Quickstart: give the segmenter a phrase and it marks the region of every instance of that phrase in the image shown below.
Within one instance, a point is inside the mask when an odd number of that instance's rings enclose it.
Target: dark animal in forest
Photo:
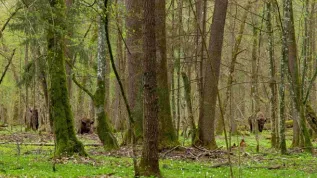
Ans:
[[[81,122],[80,129],[79,128],[78,133],[82,134],[87,133],[91,134],[92,132],[93,134],[93,127],[94,121],[91,120],[87,118],[83,118],[82,120],[81,118]]]
[[[35,131],[38,130],[39,126],[39,114],[37,109],[33,109],[29,108],[25,116],[25,122],[27,127],[30,128]]]
[[[31,123],[31,127],[34,131],[37,130],[38,130],[39,124],[39,117],[38,110],[37,109],[33,109],[32,112]]]
[[[266,124],[267,119],[262,112],[258,112],[257,114],[254,114],[249,117],[248,120],[250,127],[250,131],[251,133],[255,131],[256,127],[255,128],[256,124],[255,126],[256,123],[258,127],[258,131],[262,132],[264,127],[265,122]]]

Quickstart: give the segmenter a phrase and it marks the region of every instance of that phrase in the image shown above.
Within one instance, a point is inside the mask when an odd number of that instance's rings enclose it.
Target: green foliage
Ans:
[[[97,156],[92,156],[92,159],[88,159],[84,162],[78,162],[79,158],[73,157],[61,164],[56,164],[56,172],[53,173],[51,155],[53,151],[53,147],[45,147],[21,146],[21,155],[17,156],[17,152],[16,145],[0,145],[0,177],[3,176],[11,177],[15,176],[24,177],[24,176],[31,177],[77,177],[82,176],[89,177],[105,175],[112,175],[116,177],[131,177],[134,175],[133,171],[132,160],[129,158],[124,158],[108,157],[103,155]],[[317,176],[317,172],[314,168],[317,164],[316,160],[308,154],[303,153],[294,155],[286,156],[281,157],[275,154],[270,154],[265,157],[274,161],[265,163],[261,162],[257,163],[255,160],[243,163],[243,164],[240,168],[241,177],[263,177],[267,178],[280,177],[313,177]],[[208,162],[186,161],[167,159],[165,159],[160,161],[162,175],[167,178],[192,177],[198,178],[213,177],[229,177],[229,167],[211,168],[214,162]],[[269,170],[263,167],[277,164],[282,164],[285,163],[288,167],[276,170]],[[238,176],[239,166],[234,166],[234,175]],[[90,148],[91,152],[95,148]]]
[[[36,177],[90,177],[111,175],[115,177],[130,177],[134,176],[132,159],[127,157],[118,157],[106,156],[108,152],[105,153],[102,147],[86,147],[87,152],[92,156],[90,158],[86,158],[75,156],[63,160],[56,163],[56,172],[53,172],[52,166],[54,161],[52,159],[54,148],[53,146],[30,146],[21,144],[18,148],[15,143],[10,144],[0,144],[0,177]],[[279,152],[271,149],[270,140],[265,138],[271,135],[266,131],[260,135],[260,154],[255,153],[256,142],[253,135],[243,137],[247,143],[247,147],[245,151],[249,156],[243,156],[243,152],[241,152],[241,162],[240,167],[236,161],[233,167],[234,177],[257,177],[261,178],[290,177],[294,178],[313,177],[317,177],[317,160],[311,154],[294,152],[290,154],[281,156]],[[160,169],[164,178],[189,178],[193,177],[197,178],[214,177],[230,177],[229,166],[223,166],[216,168],[211,167],[221,162],[226,161],[226,159],[219,158],[194,160],[187,160],[172,158],[160,160]],[[217,138],[217,146],[224,147],[225,143],[222,135]],[[287,131],[286,136],[288,147],[291,143],[291,130]],[[243,136],[232,137],[232,143],[237,143]],[[7,131],[0,131],[0,135],[9,135],[13,133]],[[232,157],[234,161],[239,156],[236,149]],[[93,143],[88,138],[79,138],[86,143]],[[277,165],[282,166],[277,169],[268,169]],[[13,129],[14,133],[19,129]]]

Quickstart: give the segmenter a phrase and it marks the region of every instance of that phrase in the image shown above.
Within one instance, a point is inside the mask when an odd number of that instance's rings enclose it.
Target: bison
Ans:
[[[79,128],[78,133],[82,134],[86,133],[90,134],[93,133],[93,127],[94,121],[91,120],[87,118],[83,118],[82,120],[81,118],[80,130]]]
[[[267,120],[263,113],[262,112],[258,112],[256,115],[254,114],[249,117],[248,120],[250,127],[250,131],[251,133],[255,131],[254,129],[256,129],[255,126],[256,123],[258,127],[258,131],[262,132],[264,127],[264,123],[265,124]]]

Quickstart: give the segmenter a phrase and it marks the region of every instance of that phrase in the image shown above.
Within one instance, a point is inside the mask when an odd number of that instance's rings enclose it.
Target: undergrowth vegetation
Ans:
[[[90,156],[86,158],[84,157],[75,156],[68,158],[53,159],[54,155],[54,148],[52,138],[47,135],[43,135],[39,136],[35,133],[24,133],[16,132],[0,131],[0,177],[105,177],[134,177],[133,164],[129,147],[123,147],[119,150],[111,152],[105,152],[101,146],[98,146],[99,140],[92,135],[87,135],[78,137],[87,145],[86,149]],[[317,161],[315,156],[304,152],[300,149],[289,149],[289,154],[281,157],[280,153],[270,148],[269,132],[265,131],[260,136],[260,153],[255,152],[256,143],[253,135],[236,136],[232,136],[231,143],[237,145],[243,137],[247,145],[246,148],[240,149],[237,147],[232,149],[231,156],[234,177],[263,177],[267,178],[274,177],[317,177]],[[230,177],[229,165],[227,163],[227,155],[225,151],[225,142],[223,136],[217,136],[217,143],[220,147],[215,151],[199,150],[195,148],[189,147],[187,139],[184,140],[185,145],[173,149],[175,150],[161,150],[160,166],[163,177],[170,178],[179,178],[184,177],[188,178],[223,177]],[[287,133],[288,143],[288,149],[291,145],[291,132]],[[140,153],[141,146],[137,149]],[[313,145],[316,146],[316,141]]]

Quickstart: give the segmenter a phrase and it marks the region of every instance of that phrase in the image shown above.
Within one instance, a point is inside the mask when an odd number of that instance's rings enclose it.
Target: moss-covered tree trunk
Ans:
[[[159,110],[159,131],[160,129],[159,136],[159,145],[160,149],[165,148],[172,147],[178,144],[178,141],[175,129],[173,125],[172,117],[171,112],[170,101],[169,97],[170,95],[168,83],[167,57],[166,42],[166,19],[165,4],[165,0],[155,0],[156,6],[156,33],[158,56],[157,55],[158,70],[160,71],[157,75],[158,84]]]
[[[117,141],[112,132],[112,128],[109,122],[109,119],[107,114],[105,111],[105,107],[106,103],[105,98],[105,92],[106,88],[105,86],[106,64],[106,51],[105,53],[106,47],[105,22],[100,18],[99,17],[98,38],[98,43],[97,66],[97,89],[93,97],[94,105],[97,117],[97,133],[105,149],[108,150],[119,148],[118,147]]]
[[[67,27],[67,38],[65,41],[65,42],[67,46],[65,49],[65,55],[66,59],[65,60],[69,61],[69,63],[73,64],[74,56],[75,55],[74,50],[73,48],[74,44],[71,39],[74,35],[74,23],[73,21],[75,17],[74,16],[74,1],[72,0],[65,0],[66,8],[66,16],[68,24]],[[71,76],[72,72],[72,68],[70,65],[66,64],[66,66],[67,86],[69,93],[69,97],[72,98],[72,78]]]
[[[196,124],[195,123],[193,111],[191,99],[190,95],[191,93],[191,86],[188,78],[186,74],[186,73],[183,72],[182,75],[184,86],[185,92],[185,96],[186,102],[189,118],[191,130],[190,131],[191,136],[192,140],[192,145],[194,145],[194,142],[196,138],[197,132]]]
[[[66,155],[69,156],[75,153],[79,153],[81,155],[87,155],[85,151],[82,143],[77,139],[75,134],[73,117],[69,100],[67,85],[65,66],[64,46],[65,18],[65,4],[64,0],[51,0],[50,5],[53,13],[52,18],[49,18],[49,27],[47,35],[48,45],[48,58],[50,81],[49,98],[50,96],[50,116],[53,121],[53,125],[56,142],[56,146],[55,155],[58,156]]]
[[[107,104],[105,100],[106,86],[105,88],[106,82],[105,84],[106,72],[106,43],[107,45],[106,38],[106,30],[108,27],[108,21],[106,15],[105,17],[99,16],[98,19],[98,40],[97,63],[97,88],[94,94],[90,92],[74,78],[73,79],[75,83],[91,97],[93,104],[95,113],[97,117],[97,133],[99,138],[104,146],[105,150],[110,150],[119,148],[116,138],[113,134],[113,129],[110,123],[107,112],[105,110]],[[106,14],[106,10],[104,9],[103,13]],[[102,5],[104,4],[99,4]]]

